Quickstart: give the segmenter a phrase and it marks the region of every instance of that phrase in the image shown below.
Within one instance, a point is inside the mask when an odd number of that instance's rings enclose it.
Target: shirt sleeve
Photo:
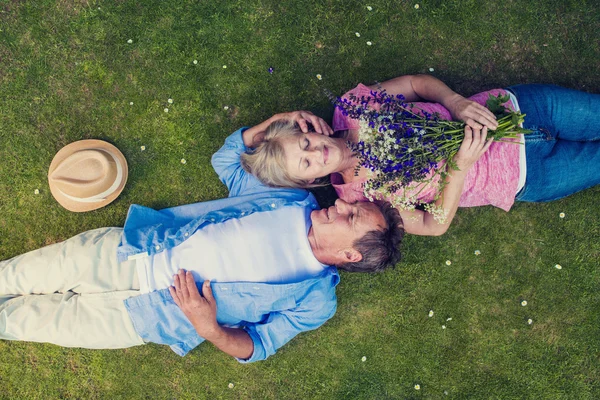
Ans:
[[[316,329],[322,325],[335,314],[337,305],[334,287],[329,290],[314,290],[308,293],[302,301],[293,309],[270,313],[265,321],[261,323],[245,325],[244,329],[252,339],[254,346],[253,355],[248,359],[236,359],[242,363],[248,363],[263,360],[276,353],[277,350],[288,342],[298,334],[302,332]]]
[[[243,132],[249,128],[245,127],[234,132],[226,139],[224,144],[212,157],[212,165],[219,178],[227,187],[229,191],[229,197],[238,196],[259,190],[268,190],[268,188],[252,175],[247,172],[242,168],[240,156],[248,150],[244,144],[242,136]]]

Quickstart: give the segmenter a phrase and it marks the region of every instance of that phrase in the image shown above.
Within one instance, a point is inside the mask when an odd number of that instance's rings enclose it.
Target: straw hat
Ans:
[[[126,160],[122,153],[112,144],[99,140],[88,139],[71,143],[61,149],[52,160],[48,173],[48,178],[50,190],[55,199],[66,209],[75,212],[82,212],[94,210],[102,207],[115,200],[122,191],[126,183],[128,175],[128,168]]]

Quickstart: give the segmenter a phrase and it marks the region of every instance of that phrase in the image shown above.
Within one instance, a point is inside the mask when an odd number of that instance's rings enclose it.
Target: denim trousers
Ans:
[[[539,84],[525,84],[513,86],[508,88],[517,98],[521,112],[526,115],[523,126],[533,132],[525,135],[526,164],[527,168],[525,185],[517,195],[515,200],[530,202],[542,202],[556,200],[593,186],[600,184],[600,94],[594,94],[568,89],[553,85]]]

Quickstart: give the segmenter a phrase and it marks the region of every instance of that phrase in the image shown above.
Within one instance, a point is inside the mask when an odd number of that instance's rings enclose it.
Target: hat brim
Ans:
[[[128,167],[126,159],[119,149],[110,143],[101,140],[91,139],[86,139],[71,143],[61,149],[54,157],[49,167],[48,176],[49,187],[53,196],[61,206],[70,211],[75,212],[82,212],[91,211],[105,206],[115,200],[123,190],[127,181],[128,175]],[[121,182],[116,190],[104,199],[97,202],[79,202],[65,196],[53,183],[50,179],[51,175],[61,162],[74,153],[85,149],[99,149],[108,151],[113,154],[121,165],[123,173]]]

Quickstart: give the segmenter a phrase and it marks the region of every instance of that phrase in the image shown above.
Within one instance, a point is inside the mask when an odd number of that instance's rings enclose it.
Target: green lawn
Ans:
[[[375,0],[367,2],[287,0],[171,1],[0,0],[0,260],[63,240],[84,230],[123,224],[130,203],[159,208],[219,198],[228,194],[210,167],[210,158],[228,134],[240,127],[258,123],[275,113],[304,108],[329,120],[333,110],[322,89],[342,93],[360,82],[371,83],[404,74],[431,73],[465,95],[514,83],[544,82],[597,93],[600,89],[600,4],[594,0],[487,0]],[[319,330],[300,335],[267,361],[243,366],[206,343],[182,359],[166,347],[154,345],[111,351],[67,349],[45,344],[0,342],[0,399],[75,398],[87,399],[148,398],[340,399],[437,398],[466,399],[599,399],[600,391],[600,191],[600,186],[551,204],[518,204],[508,213],[489,207],[460,210],[449,232],[440,238],[406,237],[403,261],[394,269],[378,275],[342,274],[337,315]],[[118,146],[129,160],[129,184],[116,202],[97,211],[77,215],[60,208],[48,191],[46,173],[54,153],[67,143],[84,138],[101,138]],[[331,192],[318,193],[323,202],[331,202]]]

